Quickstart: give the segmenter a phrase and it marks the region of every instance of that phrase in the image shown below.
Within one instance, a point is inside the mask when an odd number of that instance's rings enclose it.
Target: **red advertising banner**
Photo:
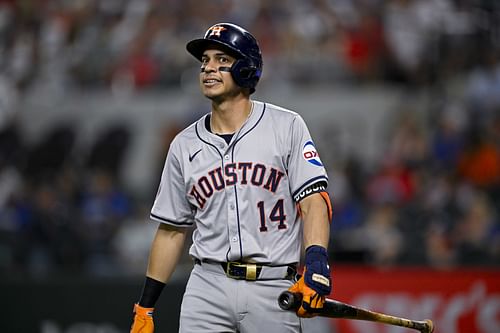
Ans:
[[[435,325],[434,333],[500,333],[500,270],[457,269],[441,271],[411,268],[377,269],[336,266],[333,272],[334,290],[331,297],[337,300],[374,311],[415,320],[432,319]],[[356,320],[331,319],[332,332],[339,333],[405,333],[416,332],[415,330],[389,325]]]

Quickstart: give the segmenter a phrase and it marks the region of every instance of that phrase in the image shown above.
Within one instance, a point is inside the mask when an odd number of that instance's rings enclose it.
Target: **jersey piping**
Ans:
[[[239,204],[237,188],[236,185],[234,188],[236,203],[237,221],[239,242],[240,256],[240,260],[243,260],[243,243],[241,239],[241,228],[240,221]],[[250,132],[259,124],[262,119],[266,109],[266,104],[264,103],[262,112],[259,118],[255,124],[246,132],[238,138],[236,140],[233,144],[232,149],[232,161],[234,164],[234,152],[236,144],[246,135]]]
[[[158,215],[151,213],[150,216],[151,218],[164,222],[166,222],[181,226],[192,226],[193,224],[193,222],[180,222],[162,217]]]

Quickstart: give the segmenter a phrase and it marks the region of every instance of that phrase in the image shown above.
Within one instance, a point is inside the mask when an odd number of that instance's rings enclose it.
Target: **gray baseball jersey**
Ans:
[[[297,113],[266,103],[253,101],[253,110],[241,128],[232,138],[228,145],[223,138],[210,132],[205,125],[206,115],[177,135],[171,144],[164,167],[158,192],[151,211],[151,219],[180,227],[197,226],[193,233],[193,243],[190,249],[190,255],[201,260],[254,262],[264,264],[281,265],[299,262],[302,239],[302,230],[297,204],[304,190],[317,183],[327,184],[328,178],[305,122]]]

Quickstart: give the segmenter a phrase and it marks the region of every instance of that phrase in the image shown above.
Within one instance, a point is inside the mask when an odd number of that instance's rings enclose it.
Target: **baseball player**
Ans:
[[[203,38],[190,41],[187,45],[188,52],[201,62],[199,81],[202,93],[211,101],[211,111],[177,135],[170,145],[156,198],[151,211],[151,218],[160,223],[152,244],[145,282],[140,300],[135,305],[131,333],[150,333],[154,330],[153,313],[155,304],[175,268],[184,244],[188,228],[195,227],[189,253],[195,262],[182,300],[179,332],[301,332],[301,317],[313,317],[315,311],[323,306],[325,296],[331,293],[331,281],[327,255],[331,214],[331,205],[327,191],[328,177],[307,127],[299,114],[271,104],[250,99],[262,74],[263,62],[258,42],[249,32],[234,24],[218,23],[208,29]],[[297,313],[280,310],[277,300],[279,294],[286,289],[303,294],[303,303]],[[305,251],[304,271],[300,278],[296,275],[302,247]]]

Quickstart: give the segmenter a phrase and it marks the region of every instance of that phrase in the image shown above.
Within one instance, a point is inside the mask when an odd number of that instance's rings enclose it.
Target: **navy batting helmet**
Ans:
[[[219,46],[237,59],[230,69],[230,72],[237,85],[246,88],[250,88],[250,92],[253,93],[262,73],[262,69],[263,65],[261,52],[257,42],[253,35],[239,26],[229,23],[217,23],[208,29],[203,38],[190,41],[185,48],[195,57],[201,61],[203,52],[209,48],[215,46]]]

